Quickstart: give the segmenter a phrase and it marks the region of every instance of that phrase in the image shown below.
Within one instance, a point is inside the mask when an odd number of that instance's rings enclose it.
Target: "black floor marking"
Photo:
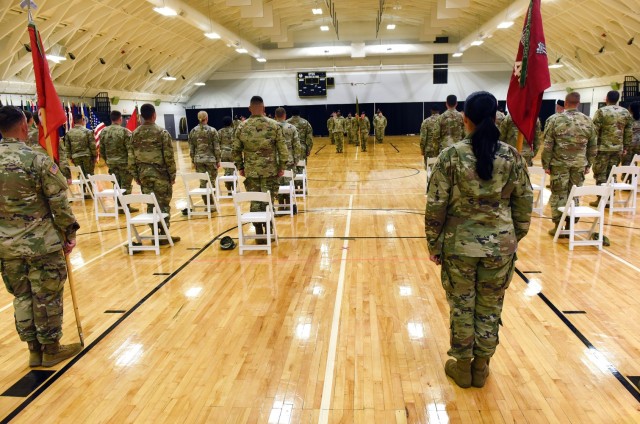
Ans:
[[[356,241],[356,237],[338,237],[342,240]]]
[[[319,149],[315,152],[315,156],[316,155],[327,146],[326,144],[324,145]]]
[[[575,335],[589,350],[596,352],[601,355],[600,351],[587,339],[555,305],[541,292],[537,295]],[[613,364],[606,360],[606,363],[607,368],[611,373],[627,390],[639,403],[640,401],[640,391],[616,369]],[[526,284],[529,284],[529,280],[521,271],[516,268],[516,272]]]
[[[543,272],[541,271],[521,271],[525,274],[540,274]]]
[[[104,313],[109,314],[117,314],[126,313],[126,310],[122,310],[108,309],[109,310],[105,310]]]
[[[639,390],[640,388],[640,376],[629,376],[627,377]]]
[[[171,275],[171,273],[165,272],[156,272],[158,273],[153,273],[154,276],[166,276]]]
[[[5,424],[9,422],[21,412],[50,386],[69,370],[73,365],[81,359],[92,349],[149,299],[206,250],[210,246],[228,232],[232,231],[238,227],[234,226],[217,235],[204,246],[200,251],[196,253],[177,269],[142,298],[132,307],[92,342],[88,345],[76,356],[72,359],[49,379],[39,387],[26,399],[4,418],[0,422],[0,424]]]
[[[3,393],[0,396],[13,397],[26,397],[55,373],[53,370],[32,370],[10,387]]]
[[[399,153],[400,152],[399,150],[394,144],[390,143],[389,144]]]
[[[124,229],[126,229],[126,226],[122,226],[124,227],[119,227],[108,229],[92,231],[93,232],[80,233],[75,234],[78,236],[89,235],[106,232]]]
[[[561,311],[565,314],[586,314],[586,311],[576,310],[568,310],[564,311]]]
[[[194,248],[188,248],[185,250],[199,250],[201,249],[196,247]]]

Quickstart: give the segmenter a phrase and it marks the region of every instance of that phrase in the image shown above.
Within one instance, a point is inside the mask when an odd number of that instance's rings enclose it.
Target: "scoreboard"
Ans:
[[[311,97],[326,97],[327,93],[327,81],[326,72],[298,72],[297,77],[298,95],[300,98]]]

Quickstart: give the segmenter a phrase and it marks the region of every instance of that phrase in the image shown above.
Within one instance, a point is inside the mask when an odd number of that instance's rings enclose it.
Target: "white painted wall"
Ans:
[[[602,85],[604,86],[599,86],[580,88],[573,89],[581,95],[581,104],[590,104],[590,114],[592,118],[595,114],[599,102],[604,102],[607,94],[611,89],[610,85]],[[545,99],[564,99],[567,93],[567,90],[556,90],[554,91],[546,91],[543,97]]]
[[[175,122],[176,136],[179,134],[179,122],[181,117],[186,117],[185,106],[183,103],[174,103],[162,102],[159,106],[155,106],[157,117],[156,124],[164,128],[165,126],[164,114],[173,114]],[[111,104],[111,110],[118,110],[124,115],[130,115],[133,111],[137,103],[138,107],[147,102],[142,101],[124,100],[120,100],[117,105]]]

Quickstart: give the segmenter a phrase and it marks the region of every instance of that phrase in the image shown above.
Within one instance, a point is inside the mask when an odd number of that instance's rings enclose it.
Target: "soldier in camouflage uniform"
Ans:
[[[125,190],[125,194],[132,194],[132,187],[133,175],[129,165],[128,155],[130,142],[132,134],[130,130],[122,126],[123,118],[121,112],[115,110],[110,113],[111,124],[100,133],[100,154],[109,168],[108,172],[115,175],[117,182],[121,189]],[[137,208],[129,206],[130,212],[138,212]],[[121,209],[119,213],[124,213]]]
[[[625,152],[631,144],[632,136],[632,127],[633,119],[628,110],[617,105],[619,98],[619,93],[616,91],[608,91],[606,98],[606,106],[596,111],[593,120],[597,138],[598,150],[593,166],[594,177],[597,185],[606,183],[610,172],[613,166],[617,166],[620,162]],[[590,204],[597,207],[598,200]]]
[[[439,116],[434,126],[432,141],[432,145],[437,147],[439,153],[440,152],[463,139],[465,135],[463,120],[462,114],[456,110],[457,104],[457,97],[454,95],[449,95],[446,100],[447,110]]]
[[[632,139],[631,144],[627,150],[623,158],[623,165],[627,166],[632,165],[631,163],[635,155],[640,155],[640,102],[635,102],[630,105],[630,111],[632,115],[633,120],[632,129]]]
[[[47,155],[35,150],[24,144],[28,136],[27,122],[23,112],[11,106],[0,107],[0,131],[4,137],[0,144],[0,260],[3,280],[7,290],[13,297],[15,324],[20,339],[28,344],[29,354],[29,366],[52,366],[80,352],[81,344],[61,345],[63,312],[63,289],[67,274],[66,262],[62,251],[69,254],[76,244],[76,232],[79,226],[69,206],[66,196],[67,185],[57,165]]]
[[[499,326],[505,292],[511,280],[514,271],[518,242],[529,232],[533,195],[525,164],[515,149],[498,141],[499,132],[495,125],[496,99],[486,91],[470,94],[465,103],[465,125],[470,134],[463,140],[444,150],[439,156],[429,183],[425,219],[425,229],[431,261],[442,265],[441,279],[450,308],[451,345],[448,354],[456,359],[446,361],[445,372],[461,387],[483,387],[489,372],[489,361],[497,347]]]
[[[420,145],[421,153],[424,159],[426,165],[427,158],[437,157],[439,153],[438,148],[433,143],[433,139],[432,135],[434,130],[435,123],[436,123],[439,116],[439,110],[435,109],[431,109],[431,115],[422,122],[420,130]]]
[[[305,153],[302,149],[297,128],[286,121],[287,114],[285,108],[280,107],[275,110],[275,119],[282,128],[284,140],[288,150],[289,155],[289,159],[286,164],[285,170],[291,170],[295,176],[296,170],[296,164],[303,159]],[[290,179],[283,176],[279,180],[279,185],[289,185]],[[288,203],[287,195],[278,196],[278,204]],[[297,213],[297,208],[294,207],[294,213]]]
[[[570,192],[573,185],[582,186],[587,173],[596,156],[597,150],[595,129],[590,118],[577,110],[580,102],[580,93],[573,92],[568,94],[565,100],[566,110],[546,123],[544,134],[544,146],[541,159],[545,172],[551,176],[551,191],[550,204],[554,226],[548,233],[554,236],[560,221],[562,214],[557,208],[565,206]]]
[[[129,166],[137,183],[141,186],[142,194],[154,193],[162,213],[168,213],[165,221],[168,228],[170,224],[171,202],[176,175],[176,164],[174,158],[172,140],[170,134],[156,124],[156,113],[153,105],[148,103],[141,106],[140,112],[143,122],[132,134],[128,155]],[[163,239],[159,244],[164,245],[169,244],[169,240]],[[173,243],[180,241],[180,237],[172,236]],[[150,214],[153,210],[153,205],[148,205],[147,210]],[[160,229],[161,234],[164,229]]]
[[[80,167],[85,176],[93,175],[97,157],[97,152],[94,134],[91,130],[87,129],[85,118],[81,115],[75,115],[75,125],[64,137],[64,142],[66,150],[66,156],[71,159],[73,164]],[[85,192],[85,198],[90,198],[89,194]],[[88,190],[87,186],[84,190]]]
[[[23,111],[27,119],[29,128],[28,139],[25,143],[33,149],[42,153],[48,154],[45,148],[42,147],[39,142],[39,131],[38,127],[39,121],[37,116],[28,111]],[[65,178],[68,185],[72,182],[70,170],[63,143],[58,143],[59,167],[62,174]]]
[[[358,121],[359,132],[360,134],[360,145],[362,153],[367,151],[367,142],[371,127],[369,119],[364,112],[362,112]]]
[[[384,139],[385,131],[387,124],[387,119],[383,116],[382,111],[378,110],[377,114],[374,118],[373,123],[376,143],[382,143]]]
[[[251,116],[239,126],[235,133],[232,156],[241,176],[246,178],[244,184],[248,192],[270,192],[272,205],[279,188],[278,178],[282,177],[290,154],[285,143],[282,128],[274,121],[264,116],[264,102],[260,96],[255,96],[251,99],[249,108],[251,112]],[[265,211],[267,205],[263,202],[252,202],[250,210],[254,212]],[[257,234],[265,234],[266,228],[263,224],[254,224]],[[267,241],[258,239],[258,244],[263,244]]]
[[[333,134],[333,138],[336,145],[336,153],[343,153],[344,143],[345,124],[346,120],[342,116],[340,111],[337,111],[334,117],[334,122],[332,128]]]
[[[216,129],[212,127],[208,126],[208,114],[204,111],[199,111],[198,116],[199,124],[191,130],[188,139],[190,150],[190,156],[197,173],[203,173],[208,172],[212,185],[214,188],[218,170],[221,160],[220,138]],[[214,194],[211,194],[210,205],[214,206]],[[206,182],[201,180],[200,187],[206,189]],[[203,202],[206,206],[207,196],[202,196]]]
[[[335,118],[336,114],[337,113],[333,112],[330,117],[327,121],[327,127],[331,144],[335,144],[334,131]]]
[[[520,154],[525,160],[528,166],[533,166],[532,158],[536,156],[543,141],[543,137],[540,120],[538,119],[536,123],[536,128],[533,143],[533,152],[528,142],[524,140]],[[508,114],[505,118],[499,128],[501,134],[500,141],[507,143],[513,147],[517,147],[517,139],[519,131],[513,122],[512,115]]]
[[[295,108],[292,111],[292,118],[287,119],[287,122],[295,126],[297,130],[302,151],[302,155],[300,159],[308,162],[308,158],[312,152],[313,142],[313,129],[309,122],[299,116],[299,109]],[[295,181],[295,185],[296,189],[302,189],[302,181]],[[300,174],[304,171],[303,167],[296,167],[296,173]]]
[[[233,122],[230,116],[225,116],[222,121],[224,126],[218,132],[220,142],[221,158],[221,162],[233,162],[232,154],[231,154],[235,128],[234,130]],[[225,186],[230,195],[233,188],[233,182],[226,182]],[[225,171],[225,176],[229,176],[233,175],[233,169],[226,168]]]
[[[500,110],[497,110],[496,115],[496,126],[499,130],[503,122],[506,117],[504,113]]]
[[[356,116],[352,116],[348,119],[349,123],[348,130],[349,143],[355,145],[359,145],[359,129],[358,118],[357,114]]]

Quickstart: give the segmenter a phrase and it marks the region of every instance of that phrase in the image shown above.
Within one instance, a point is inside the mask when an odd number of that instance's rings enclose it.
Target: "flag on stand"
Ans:
[[[512,117],[514,123],[531,147],[532,146],[535,133],[536,123],[542,102],[543,92],[551,86],[546,47],[541,12],[541,0],[531,0],[526,16],[507,96],[507,106]]]
[[[126,125],[127,129],[128,129],[133,132],[138,126],[138,108],[139,107],[135,106],[134,110]]]
[[[39,143],[58,164],[59,160],[59,137],[58,130],[65,122],[66,118],[65,113],[52,81],[44,49],[40,35],[34,23],[30,22],[28,26],[35,78],[40,121],[39,128]]]
[[[98,119],[97,115],[92,111],[90,113],[90,117],[88,125],[90,125],[90,128],[93,130],[96,147],[97,153],[97,160],[101,159],[100,158],[100,135],[102,131],[106,128],[106,125]]]

